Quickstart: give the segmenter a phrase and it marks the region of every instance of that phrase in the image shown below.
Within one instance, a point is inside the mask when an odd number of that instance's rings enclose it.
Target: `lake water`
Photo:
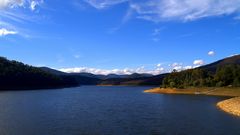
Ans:
[[[182,95],[172,95],[150,94],[143,93],[144,90],[150,87],[109,87],[83,86],[83,87],[54,90],[28,91],[12,91],[0,93],[0,134],[3,135],[240,135],[240,118],[224,113],[215,106],[217,102],[224,99],[219,97]]]

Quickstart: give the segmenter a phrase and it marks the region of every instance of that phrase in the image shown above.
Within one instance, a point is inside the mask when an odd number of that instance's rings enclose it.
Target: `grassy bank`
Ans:
[[[193,88],[181,89],[163,88],[156,88],[152,89],[146,90],[144,92],[148,93],[165,94],[186,94],[199,95],[203,95],[220,96],[224,96],[235,97],[230,99],[222,101],[217,103],[217,107],[228,113],[238,116],[240,116],[240,88]]]

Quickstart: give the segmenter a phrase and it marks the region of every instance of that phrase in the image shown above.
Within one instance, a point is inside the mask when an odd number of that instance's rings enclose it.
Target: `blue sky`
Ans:
[[[36,66],[47,66],[69,72],[88,72],[100,74],[107,74],[112,73],[123,74],[127,74],[136,72],[141,73],[150,73],[157,74],[170,71],[173,69],[181,70],[198,66],[209,63],[234,54],[239,54],[240,32],[240,0],[133,0],[71,0],[65,1],[53,0],[49,1],[45,0],[0,0],[0,54],[2,56]]]

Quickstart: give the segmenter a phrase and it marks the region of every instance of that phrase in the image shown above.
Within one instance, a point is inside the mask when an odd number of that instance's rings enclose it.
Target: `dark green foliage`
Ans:
[[[240,65],[238,64],[233,64],[229,65],[219,66],[216,71],[216,72],[207,71],[207,70],[199,68],[195,69],[187,70],[179,72],[173,72],[163,79],[162,86],[165,87],[177,88],[194,87],[213,87],[218,86],[216,87],[230,86],[239,87],[240,85]]]
[[[13,89],[11,90],[18,89],[36,89],[49,88],[64,87],[73,86],[77,85],[77,84],[73,78],[65,76],[57,76],[50,73],[44,71],[38,68],[27,65],[24,64],[16,61],[10,61],[5,58],[1,57],[0,58],[0,90],[6,90]]]

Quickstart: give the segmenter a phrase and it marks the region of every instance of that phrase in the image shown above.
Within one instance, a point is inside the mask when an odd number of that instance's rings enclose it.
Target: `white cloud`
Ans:
[[[37,8],[35,7],[39,5],[44,2],[42,1],[44,0],[0,0],[0,9],[13,8],[21,7],[25,8],[28,4],[30,6],[28,7],[32,10],[34,10]]]
[[[35,7],[39,5],[44,2],[43,1],[43,0],[39,1],[31,1],[30,5],[30,9],[33,11],[37,8]]]
[[[183,67],[181,66],[176,66],[174,67],[173,68],[173,69],[179,71],[183,70]]]
[[[123,75],[127,75],[135,73],[143,74],[147,73],[145,74],[150,74],[157,75],[165,72],[165,69],[163,67],[159,67],[155,69],[151,70],[146,70],[145,67],[140,67],[136,69],[131,69],[127,68],[123,69],[114,69],[110,70],[102,69],[93,68],[81,67],[78,67],[74,68],[63,68],[58,70],[69,73],[78,73],[85,72],[95,74],[100,74],[104,75],[113,74]]]
[[[0,7],[1,9],[8,8],[12,8],[16,7],[23,6],[24,2],[24,0],[0,0]]]
[[[190,69],[194,68],[194,66],[188,65],[187,66],[182,63],[178,63],[176,62],[167,66],[169,66],[169,72],[173,71],[174,70],[181,71]]]
[[[172,64],[169,66],[175,67],[184,65],[182,63],[178,63],[176,62]]]
[[[196,60],[192,63],[195,65],[203,65],[204,63],[204,61],[202,60]]]
[[[191,66],[185,66],[184,69],[186,70],[194,68]]]
[[[134,10],[137,14],[137,18],[139,18],[152,21],[157,22],[165,20],[178,20],[187,21],[194,20],[206,17],[228,15],[240,12],[240,0],[84,0],[94,7],[98,9],[103,9],[113,5],[128,1],[129,5],[130,8]]]
[[[164,73],[171,72],[175,69],[175,70],[180,71],[196,68],[204,64],[204,61],[202,60],[195,60],[193,64],[195,65],[184,65],[183,63],[179,63],[177,62],[167,65],[169,64],[161,64],[163,63],[157,64],[154,67],[154,68],[147,69],[143,66],[135,69],[131,69],[127,68],[123,69],[108,69],[110,70],[104,69],[92,68],[84,67],[66,68],[58,69],[61,71],[69,73],[78,73],[85,72],[95,74],[100,74],[104,75],[113,74],[123,75],[127,75],[135,73],[144,74],[151,74],[156,75]]]
[[[156,67],[161,67],[163,65],[160,63],[156,65],[158,66]]]
[[[25,35],[29,35],[24,33],[23,31],[27,31],[22,27],[19,27],[18,24],[22,24],[26,22],[31,22],[34,20],[33,17],[30,17],[28,12],[26,12],[28,8],[29,11],[33,11],[37,8],[36,7],[43,3],[43,0],[0,0],[0,28],[2,28],[1,31],[1,36],[3,36],[11,34],[18,34],[24,37],[30,37]],[[13,29],[16,31],[9,31]],[[23,11],[24,9],[24,13]]]
[[[230,14],[235,13],[240,11],[240,0],[220,0],[222,1],[216,0],[151,0],[144,3],[137,4],[133,4],[132,8],[133,6],[136,10],[138,14],[139,12],[140,16],[143,16],[149,20],[157,21],[166,20],[184,20],[182,21],[195,20],[201,18],[213,16],[229,15]]]
[[[13,35],[17,34],[17,31],[8,30],[4,28],[1,28],[0,31],[0,36]]]
[[[101,69],[93,68],[81,67],[78,67],[74,68],[64,68],[59,70],[64,72],[71,73],[81,73],[83,72],[95,74],[100,74],[104,75],[113,74],[132,74],[133,72],[132,70],[128,69],[122,69],[124,70],[117,69],[109,70]]]
[[[215,54],[215,52],[213,51],[209,51],[208,54],[210,56],[214,56]]]
[[[103,9],[113,5],[120,4],[120,3],[128,1],[129,0],[83,0],[88,3],[92,6],[97,9]]]

